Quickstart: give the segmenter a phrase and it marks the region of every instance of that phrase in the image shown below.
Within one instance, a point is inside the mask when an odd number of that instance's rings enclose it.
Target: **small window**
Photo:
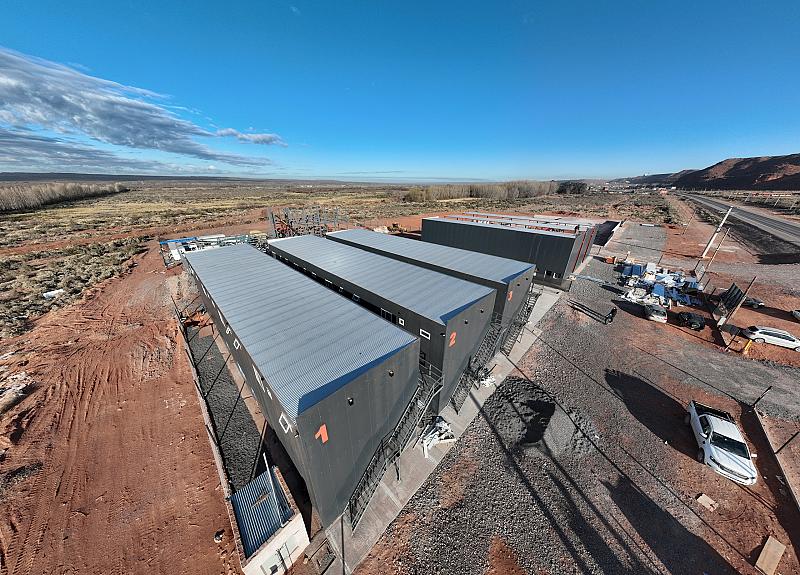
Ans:
[[[285,413],[282,413],[279,419],[279,423],[284,432],[287,433],[292,429],[287,417],[286,417]]]
[[[556,279],[560,279],[562,278],[562,274],[555,272],[553,274],[553,278]]]
[[[352,297],[352,299],[354,302],[358,302],[360,301],[360,297],[359,296],[354,294]]]
[[[233,344],[234,348],[237,350],[241,348],[239,341],[238,343],[238,339],[234,339]]]
[[[420,333],[419,331],[420,336],[426,339],[430,340],[431,337],[429,332],[426,331],[422,329],[420,329]]]
[[[703,434],[708,435],[710,432],[710,425],[707,420],[706,416],[701,416],[699,419],[701,427]]]
[[[398,323],[400,326],[404,326],[405,324],[403,318],[398,318]]]
[[[328,287],[332,287],[333,285],[331,281],[326,279],[325,281],[325,285]]]
[[[548,278],[553,276],[553,272],[552,272],[549,270],[545,270],[544,275],[545,278]]]

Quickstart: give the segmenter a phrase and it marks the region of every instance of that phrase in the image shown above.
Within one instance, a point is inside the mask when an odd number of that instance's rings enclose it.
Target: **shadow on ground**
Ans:
[[[657,558],[666,568],[668,573],[682,574],[697,573],[705,573],[718,575],[738,573],[723,557],[700,537],[688,530],[674,517],[653,501],[626,477],[618,478],[616,485],[603,480],[602,484],[608,489],[610,497],[633,528]]]
[[[643,425],[660,439],[688,457],[694,459],[697,452],[697,447],[689,430],[683,421],[687,410],[677,401],[653,385],[637,376],[614,370],[605,370],[605,381],[623,402],[630,413]]]

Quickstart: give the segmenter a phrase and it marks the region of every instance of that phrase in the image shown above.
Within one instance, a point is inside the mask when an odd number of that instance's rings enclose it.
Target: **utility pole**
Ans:
[[[703,266],[702,274],[698,280],[699,284],[710,267],[714,260],[717,254],[725,240],[729,232],[730,228],[726,228],[725,234],[720,242],[716,248],[707,266]],[[696,271],[697,267],[696,265],[695,269]],[[700,263],[698,261],[698,266]]]
[[[710,239],[701,256],[701,258],[705,258],[713,243],[720,232],[727,219],[732,211],[733,207],[731,206],[728,210],[713,234]]]

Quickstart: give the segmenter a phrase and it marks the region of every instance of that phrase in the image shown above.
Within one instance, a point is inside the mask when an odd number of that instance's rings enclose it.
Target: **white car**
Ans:
[[[756,482],[758,474],[752,460],[755,456],[751,455],[742,435],[733,418],[729,413],[706,406],[692,400],[688,406],[687,422],[691,427],[699,447],[697,459],[710,467],[717,473],[737,483],[745,485],[752,485]]]
[[[775,328],[760,326],[751,326],[742,331],[742,335],[758,343],[769,343],[775,345],[792,349],[796,351],[800,352],[800,340],[789,332]]]
[[[646,319],[660,323],[667,323],[667,312],[665,308],[659,305],[655,304],[644,304],[644,315]]]

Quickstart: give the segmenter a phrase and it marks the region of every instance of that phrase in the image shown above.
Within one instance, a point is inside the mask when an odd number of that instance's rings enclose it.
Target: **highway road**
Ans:
[[[723,213],[730,207],[734,208],[729,217],[738,219],[748,224],[755,226],[780,239],[800,246],[800,224],[775,216],[768,216],[743,207],[736,204],[732,204],[702,196],[687,193],[685,196],[710,209]]]

